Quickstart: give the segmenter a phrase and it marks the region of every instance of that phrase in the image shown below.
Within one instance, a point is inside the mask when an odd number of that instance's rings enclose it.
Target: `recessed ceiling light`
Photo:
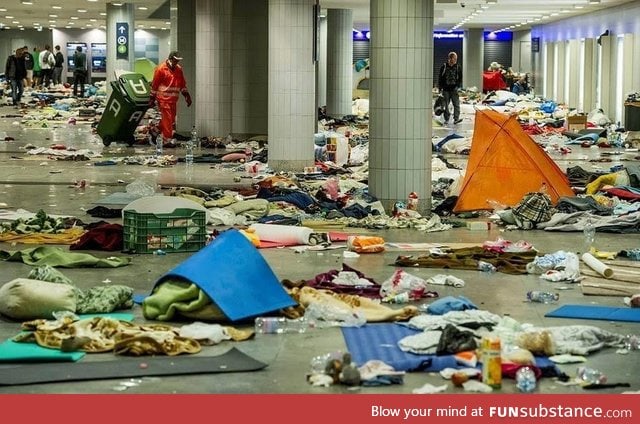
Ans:
[[[90,22],[95,22],[98,20],[94,18],[92,18],[91,17]]]
[[[20,2],[23,4],[26,5],[32,5],[33,3],[32,1],[24,0]]]
[[[90,23],[87,23],[86,26],[87,27],[91,27],[94,26]]]
[[[12,21],[13,24],[18,24],[21,22],[17,21]]]
[[[100,12],[101,17],[102,16],[106,16],[107,15],[106,12]]]
[[[68,25],[64,27],[67,29],[71,29],[72,27]]]
[[[47,22],[51,23],[55,23],[57,21],[55,20],[50,20]]]
[[[81,13],[85,13],[88,11],[85,9],[78,9],[77,12]]]
[[[140,6],[139,5],[138,10],[148,10],[148,8],[144,6]]]
[[[62,7],[60,6],[54,6],[56,5],[52,6],[52,8],[58,10],[62,9]]]
[[[113,2],[112,5],[118,7],[122,6],[123,4],[124,3],[117,2]]]
[[[75,16],[71,16],[70,19],[75,20],[79,19],[79,18]]]
[[[86,0],[89,2],[96,2],[99,0]]]
[[[8,10],[5,8],[0,8],[0,12],[5,12]]]
[[[14,17],[15,16],[6,15],[5,18],[8,19],[13,19]]]
[[[59,16],[55,14],[50,14],[49,17],[53,18],[57,18]]]

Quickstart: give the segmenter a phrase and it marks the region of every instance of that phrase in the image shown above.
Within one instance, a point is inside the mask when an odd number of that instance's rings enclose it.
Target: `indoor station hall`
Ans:
[[[471,393],[606,394],[638,393],[640,381],[640,72],[640,1],[394,0],[315,1],[311,0],[146,0],[126,2],[44,0],[36,2],[4,1],[0,9],[0,52],[6,59],[0,107],[0,394],[467,394]]]

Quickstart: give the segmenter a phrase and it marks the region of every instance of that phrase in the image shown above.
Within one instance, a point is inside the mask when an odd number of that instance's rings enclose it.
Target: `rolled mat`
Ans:
[[[229,230],[224,232],[208,245],[191,256],[157,280],[155,287],[166,280],[184,279],[198,286],[214,302],[231,322],[271,312],[297,304],[286,292],[273,272],[262,256],[246,237],[236,230]]]
[[[219,356],[144,357],[140,358],[120,357],[116,360],[111,360],[98,362],[90,361],[75,363],[57,363],[54,367],[50,364],[0,365],[0,386],[5,386],[88,380],[109,379],[129,377],[180,375],[207,373],[221,373],[254,371],[266,368],[266,364],[255,359],[234,348]]]
[[[592,269],[605,278],[609,278],[613,277],[614,273],[613,269],[608,266],[595,257],[590,253],[584,253],[581,258],[583,262],[589,266]]]
[[[250,226],[250,229],[254,230],[259,239],[270,242],[276,242],[285,245],[304,245],[309,244],[310,237],[313,232],[312,228],[305,227],[284,225],[268,224],[255,223]]]
[[[605,306],[579,305],[568,304],[556,309],[545,314],[545,317],[572,318],[615,321],[632,322],[640,322],[640,308],[611,307]]]

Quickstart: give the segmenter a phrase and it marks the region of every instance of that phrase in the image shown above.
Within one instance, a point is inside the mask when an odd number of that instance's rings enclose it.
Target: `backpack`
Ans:
[[[54,65],[54,60],[53,60],[51,52],[47,51],[44,55],[43,57],[43,61],[45,64]]]
[[[446,64],[445,63],[444,72],[444,79],[446,86],[450,87],[457,86],[458,84],[458,66],[457,64],[452,67],[451,67]]]

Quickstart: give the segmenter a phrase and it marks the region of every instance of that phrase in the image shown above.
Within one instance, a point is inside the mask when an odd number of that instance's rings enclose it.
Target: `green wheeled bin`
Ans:
[[[117,80],[111,82],[112,91],[97,127],[97,134],[102,138],[104,146],[108,146],[113,142],[124,142],[131,146],[135,143],[134,132],[148,109],[151,88],[149,83],[143,75],[138,73],[127,73],[119,76]]]

